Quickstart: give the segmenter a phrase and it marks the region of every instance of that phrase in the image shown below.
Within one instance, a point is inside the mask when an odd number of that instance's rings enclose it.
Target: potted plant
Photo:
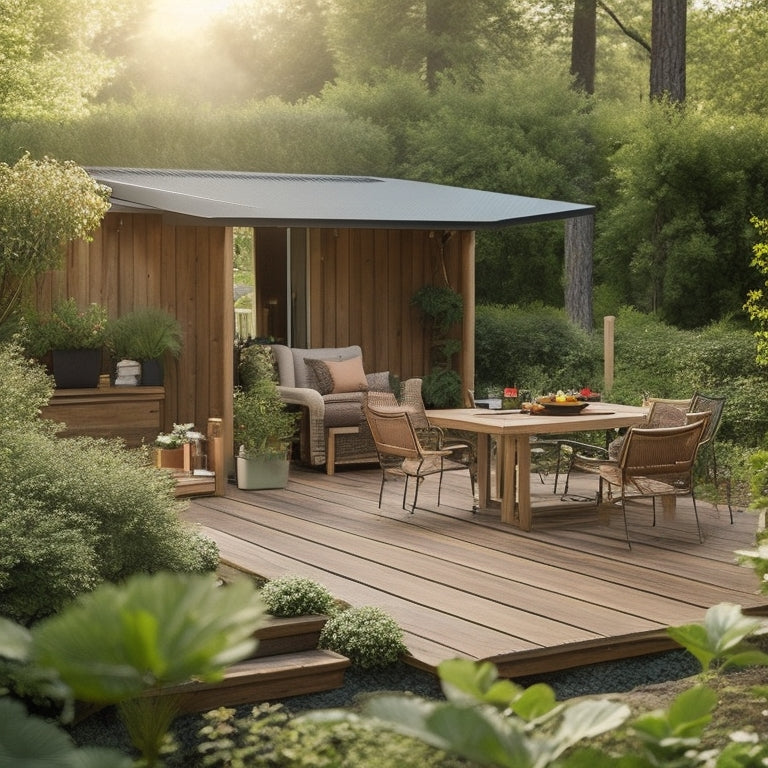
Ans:
[[[53,375],[57,388],[94,388],[98,386],[102,361],[102,351],[106,338],[108,326],[107,311],[95,302],[82,311],[72,297],[57,303],[49,314],[28,313],[25,318],[23,337],[24,348],[31,356],[43,359],[50,353]]]
[[[181,351],[183,341],[181,325],[177,319],[166,311],[156,307],[144,307],[133,310],[111,322],[106,344],[115,360],[134,360],[141,363],[141,384],[145,386],[161,386],[163,382],[163,357],[168,354],[178,358]]]
[[[288,411],[279,394],[276,382],[267,375],[250,382],[247,389],[239,388],[235,390],[233,406],[234,420],[233,430],[235,442],[239,447],[237,459],[237,485],[242,489],[284,488],[287,484],[289,464],[289,450],[300,414]],[[267,346],[262,354],[272,354]]]
[[[191,423],[173,424],[171,432],[158,434],[154,442],[155,467],[163,468],[178,469],[191,472],[192,442],[203,436],[193,431],[195,425]]]

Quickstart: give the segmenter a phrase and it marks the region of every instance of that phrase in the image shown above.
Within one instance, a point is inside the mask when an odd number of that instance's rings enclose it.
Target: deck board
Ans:
[[[381,510],[377,505],[380,475],[377,469],[340,469],[333,475],[292,466],[288,489],[247,493],[228,485],[226,496],[191,499],[184,518],[199,524],[218,543],[224,562],[267,578],[289,573],[308,576],[327,586],[336,597],[353,605],[377,605],[392,615],[404,630],[412,664],[432,671],[441,660],[455,656],[495,661],[503,674],[517,675],[642,654],[673,647],[665,632],[667,626],[701,620],[708,606],[730,601],[759,612],[768,612],[768,598],[759,594],[756,574],[735,564],[734,550],[754,546],[757,515],[738,511],[731,526],[727,509],[699,503],[699,513],[706,540],[699,544],[690,501],[680,500],[673,520],[660,513],[653,528],[648,507],[633,507],[629,517],[632,551],[627,548],[620,511],[610,511],[610,525],[586,505],[538,514],[534,505],[534,529],[525,533],[500,522],[498,511],[484,510],[474,515],[469,507],[468,481],[459,473],[446,474],[441,507],[436,507],[436,480],[428,479],[419,493],[424,507],[411,514],[401,508],[402,483],[387,482]],[[542,499],[553,500],[551,478],[542,486],[535,477],[531,487]]]

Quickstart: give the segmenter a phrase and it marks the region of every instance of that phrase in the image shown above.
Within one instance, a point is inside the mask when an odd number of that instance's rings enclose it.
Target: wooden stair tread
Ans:
[[[188,475],[182,472],[174,472],[175,486],[175,496],[180,497],[185,496],[210,495],[214,495],[216,490],[216,480],[215,476],[198,476]]]
[[[209,683],[195,681],[165,688],[159,695],[176,697],[181,712],[202,712],[222,706],[236,706],[284,699],[289,697],[339,688],[343,686],[345,671],[351,663],[345,656],[326,650],[308,650],[245,660],[234,665],[227,670],[222,681]],[[158,695],[157,692],[147,692],[148,696]]]

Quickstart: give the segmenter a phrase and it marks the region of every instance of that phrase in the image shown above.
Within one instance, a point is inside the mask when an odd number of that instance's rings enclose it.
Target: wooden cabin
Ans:
[[[141,306],[158,306],[177,316],[184,330],[184,349],[178,360],[167,361],[164,389],[154,400],[152,415],[130,405],[142,388],[104,388],[101,398],[114,397],[98,418],[90,418],[94,434],[121,434],[119,411],[124,410],[133,426],[132,439],[190,421],[202,429],[210,417],[222,419],[224,446],[231,446],[234,337],[233,226],[254,228],[257,333],[296,347],[361,345],[366,371],[390,371],[402,379],[430,372],[429,334],[410,298],[425,284],[448,284],[463,296],[465,310],[459,367],[467,387],[474,380],[474,230],[592,214],[592,206],[393,179],[199,171],[92,168],[89,173],[112,190],[112,207],[92,241],[70,244],[63,267],[39,280],[37,306],[44,311],[61,298],[73,297],[81,304],[102,303],[113,318]],[[102,422],[111,414],[117,420],[114,429]]]

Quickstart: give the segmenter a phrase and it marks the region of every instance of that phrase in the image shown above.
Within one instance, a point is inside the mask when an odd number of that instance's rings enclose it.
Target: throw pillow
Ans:
[[[370,374],[366,374],[366,378],[368,383],[368,390],[374,392],[390,392],[391,388],[389,378],[389,371],[384,371]]]
[[[341,393],[364,391],[368,391],[368,384],[362,363],[362,357],[355,357],[347,360],[339,361],[324,361],[327,367],[333,380],[333,386],[332,393],[336,394]]]
[[[334,384],[331,374],[325,361],[319,359],[303,358],[307,367],[308,381],[309,387],[315,389],[322,395],[330,394],[333,390]]]

